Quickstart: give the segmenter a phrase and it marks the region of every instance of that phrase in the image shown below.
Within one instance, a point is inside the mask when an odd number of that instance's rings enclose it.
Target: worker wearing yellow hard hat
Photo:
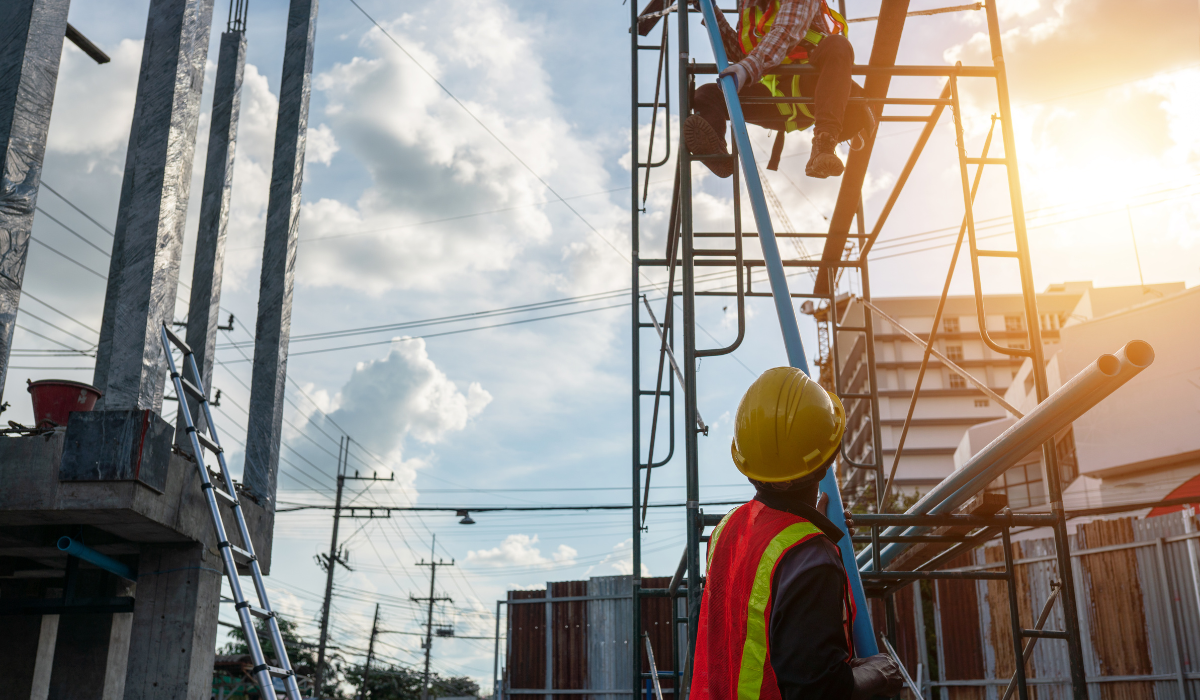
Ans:
[[[837,457],[846,426],[846,414],[839,400],[798,369],[784,367],[768,370],[749,387],[734,416],[733,463],[756,486],[756,498],[730,512],[712,532],[708,548],[708,568],[701,609],[691,691],[692,700],[855,700],[898,694],[904,680],[895,662],[884,654],[856,659],[851,632],[856,609],[836,542],[844,535],[824,514],[824,503],[818,501],[818,484]]]

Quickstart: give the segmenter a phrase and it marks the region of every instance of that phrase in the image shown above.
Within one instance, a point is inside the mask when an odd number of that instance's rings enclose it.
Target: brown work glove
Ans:
[[[854,680],[854,690],[851,696],[852,700],[865,700],[877,696],[891,697],[899,693],[904,684],[903,677],[897,664],[891,657],[885,654],[879,654],[864,658],[850,659]]]

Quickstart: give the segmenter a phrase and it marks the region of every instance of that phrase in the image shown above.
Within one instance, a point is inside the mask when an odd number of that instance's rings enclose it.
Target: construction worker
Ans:
[[[732,453],[734,464],[756,486],[756,498],[730,512],[713,531],[708,547],[707,581],[703,593],[690,697],[694,700],[855,700],[898,694],[903,681],[897,664],[887,655],[855,658],[852,634],[855,607],[836,542],[844,535],[825,515],[826,499],[818,500],[818,484],[837,454],[847,420],[840,401],[799,370],[785,367],[768,370],[749,387],[736,412]]]
[[[834,147],[840,142],[854,140],[852,148],[860,148],[877,123],[869,107],[860,102],[847,106],[850,95],[861,96],[862,90],[850,79],[855,53],[847,37],[847,21],[822,0],[739,0],[738,29],[731,28],[720,11],[716,14],[729,65],[720,75],[734,77],[740,97],[811,97],[814,104],[742,104],[745,121],[778,132],[767,169],[777,170],[785,133],[815,127],[806,175],[816,178],[838,177],[845,168]],[[698,87],[693,98],[694,113],[684,121],[684,139],[691,154],[728,154],[725,136],[728,113],[721,89],[714,83]],[[769,72],[779,65],[810,64],[818,70],[816,75],[777,75]],[[719,177],[729,177],[736,166],[730,159],[702,161]]]

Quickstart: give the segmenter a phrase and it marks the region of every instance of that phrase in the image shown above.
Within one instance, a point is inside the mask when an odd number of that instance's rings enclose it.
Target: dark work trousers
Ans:
[[[815,131],[838,134],[838,142],[848,140],[871,123],[865,103],[848,103],[849,96],[862,97],[862,88],[851,80],[851,71],[854,61],[854,52],[851,43],[842,35],[833,35],[823,39],[810,54],[810,62],[818,71],[818,75],[801,75],[799,81],[802,95],[814,97],[815,104],[806,105],[815,116]],[[714,82],[696,88],[693,104],[694,111],[710,123],[718,134],[724,135],[728,114],[721,90]],[[774,104],[744,104],[743,111],[747,122],[772,130],[786,129],[787,118]],[[770,90],[760,82],[742,88],[739,95],[743,97],[771,97]],[[800,129],[807,128],[813,121],[802,115],[795,121]],[[784,76],[786,84],[790,84],[790,76]]]

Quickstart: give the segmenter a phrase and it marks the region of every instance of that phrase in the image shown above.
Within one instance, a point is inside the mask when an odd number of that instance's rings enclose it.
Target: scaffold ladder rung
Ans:
[[[197,419],[189,402],[180,401],[182,427],[188,438],[215,533],[227,580],[254,667],[251,671],[262,697],[277,697],[272,677],[283,678],[288,700],[303,700],[288,657],[276,615],[270,606],[261,570],[240,501],[234,494],[233,483],[215,425],[201,374],[190,346],[163,323],[160,336],[170,375],[178,396],[190,395],[195,399],[199,413],[204,419],[209,435],[203,436],[196,427]],[[218,497],[230,504],[243,548],[230,543],[218,502]],[[271,660],[279,666],[268,664],[254,623],[255,618],[263,619],[277,657]],[[248,566],[260,606],[253,606],[245,597],[238,572],[238,563]],[[209,468],[204,464],[203,449],[207,449],[217,456],[219,472],[210,476]],[[190,374],[190,378],[184,377],[175,361],[172,346],[182,351],[181,368]],[[214,484],[212,476],[222,482],[223,489]]]

